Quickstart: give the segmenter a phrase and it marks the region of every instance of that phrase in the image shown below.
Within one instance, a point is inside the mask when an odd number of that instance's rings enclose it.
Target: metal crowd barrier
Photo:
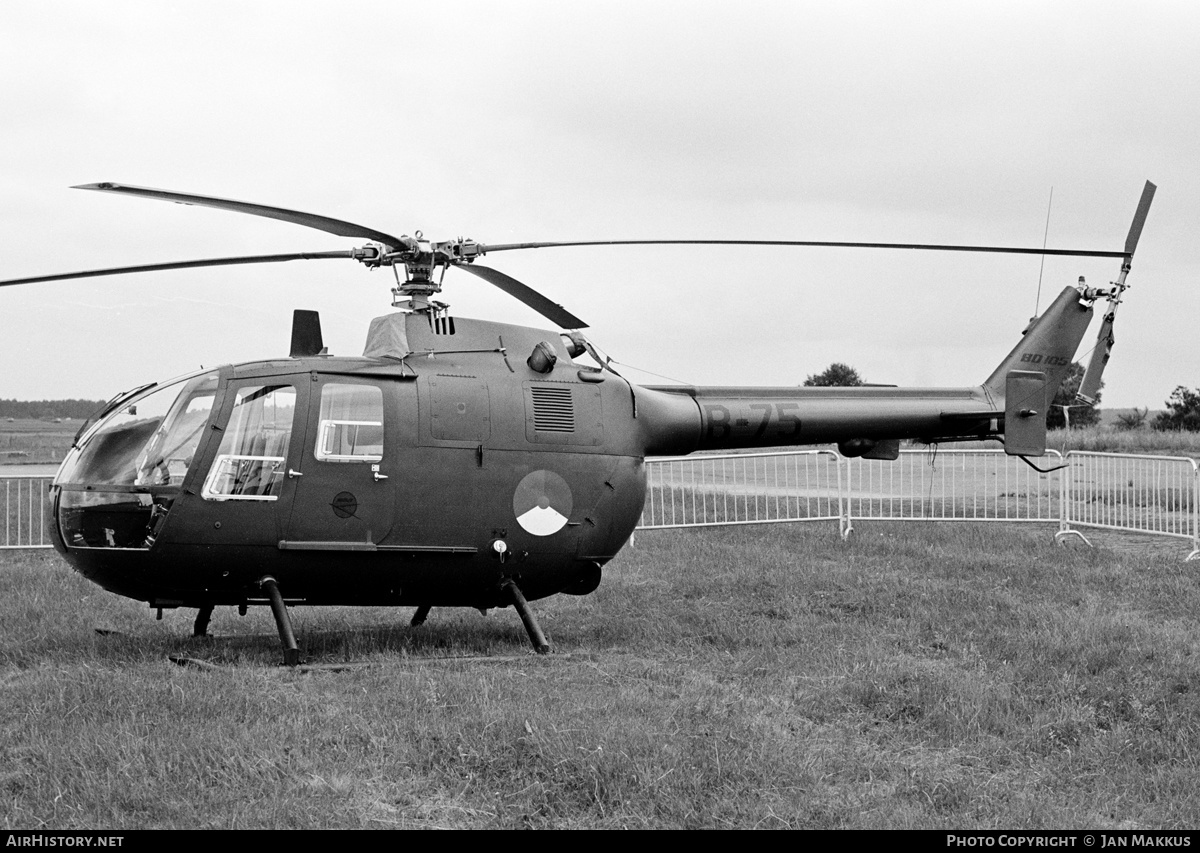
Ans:
[[[830,450],[801,451],[656,458],[646,460],[647,494],[639,529],[773,523],[807,520],[837,520],[843,516],[842,471],[838,455]]]
[[[1070,451],[1066,456],[1051,450],[1039,462],[1040,472],[999,450],[936,450],[904,450],[897,461],[846,459],[829,450],[689,456],[646,460],[648,493],[639,529],[825,520],[838,519],[843,539],[851,533],[855,520],[903,520],[1029,522],[1058,524],[1057,540],[1073,535],[1088,541],[1076,528],[1087,527],[1191,539],[1192,549],[1186,560],[1200,559],[1200,470],[1193,459]]]
[[[22,475],[0,474],[0,495],[3,495],[5,510],[3,518],[3,538],[0,542],[0,549],[31,548],[51,548],[45,522],[47,513],[48,487],[54,478],[49,476],[33,477]]]
[[[1058,451],[1049,451],[1038,463],[1049,473],[1042,473],[1001,452],[990,450],[939,450],[933,451],[911,450],[902,452],[896,461],[857,459],[845,460],[848,476],[848,515],[851,520],[921,520],[952,521],[1059,522],[1061,482],[1057,468],[1064,463]]]
[[[1200,558],[1200,469],[1193,458],[1133,455],[1072,451],[1068,455],[1071,465],[1066,487],[1063,491],[1060,529],[1056,536],[1059,540],[1072,535],[1088,541],[1075,527],[1088,527],[1190,539],[1193,548],[1186,560]]]

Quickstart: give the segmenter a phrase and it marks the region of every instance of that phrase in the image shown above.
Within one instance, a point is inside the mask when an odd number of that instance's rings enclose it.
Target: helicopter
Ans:
[[[1113,322],[1156,187],[1147,180],[1122,251],[954,245],[746,240],[622,240],[488,244],[462,238],[436,242],[285,208],[108,182],[82,185],[80,189],[208,207],[288,222],[366,243],[346,250],[216,258],[99,269],[0,281],[0,286],[211,266],[339,259],[396,271],[391,312],[371,321],[362,356],[328,355],[316,311],[295,310],[288,356],[215,368],[120,393],[85,422],[50,486],[52,543],[76,570],[108,591],[163,609],[196,608],[193,634],[204,637],[215,606],[270,605],[288,666],[301,662],[289,605],[416,606],[412,625],[424,623],[432,607],[515,608],[539,654],[550,646],[528,602],[558,594],[589,595],[639,523],[646,491],[645,458],[706,451],[834,443],[844,456],[895,461],[903,439],[928,443],[993,439],[1025,462],[1046,452],[1046,412],[1087,330],[1097,301],[1107,299],[1101,330],[1079,390],[1080,400],[1094,402],[1113,343]],[[578,246],[717,245],[910,249],[1108,257],[1121,260],[1119,277],[1106,288],[1067,285],[979,386],[958,388],[814,387],[757,388],[638,385],[625,378],[585,334],[583,320],[518,280],[477,260],[498,252]],[[477,276],[541,313],[555,328],[543,329],[454,316],[435,298],[450,267]]]

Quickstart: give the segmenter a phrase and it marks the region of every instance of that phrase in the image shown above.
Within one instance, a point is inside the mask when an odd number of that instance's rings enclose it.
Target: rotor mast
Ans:
[[[425,240],[422,231],[417,231],[415,237],[402,236],[403,248],[399,249],[382,245],[369,247],[378,249],[377,257],[364,261],[368,267],[391,266],[396,274],[397,286],[393,288],[393,307],[404,308],[415,312],[431,310],[439,305],[429,298],[440,292],[447,267],[471,262],[484,253],[483,247],[475,241],[463,238],[435,243]],[[397,265],[404,267],[405,277],[401,282]]]

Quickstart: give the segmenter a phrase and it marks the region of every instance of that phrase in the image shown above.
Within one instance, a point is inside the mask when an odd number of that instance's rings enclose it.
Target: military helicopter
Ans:
[[[414,626],[424,621],[432,607],[516,608],[538,653],[550,647],[527,602],[560,593],[585,595],[598,588],[604,567],[626,543],[639,520],[646,492],[645,457],[709,450],[834,443],[845,456],[895,460],[901,441],[1001,440],[1008,454],[1027,459],[1045,453],[1047,409],[1085,334],[1097,299],[1108,305],[1079,397],[1093,402],[1113,343],[1112,325],[1156,186],[1146,182],[1123,251],[815,241],[635,240],[486,244],[462,238],[440,242],[388,233],[323,216],[240,201],[111,183],[84,184],[81,189],[209,207],[290,222],[366,243],[348,250],[216,258],[74,272],[0,282],[2,286],[140,272],[311,259],[345,259],[397,271],[391,313],[372,320],[362,357],[329,356],[315,311],[295,311],[288,357],[211,369],[119,394],[84,425],[51,485],[53,544],[78,571],[107,590],[157,608],[197,608],[194,634],[205,635],[214,606],[271,605],[288,665],[300,662],[287,605],[415,605]],[[546,248],[667,244],[829,246],[1111,257],[1121,259],[1120,277],[1107,288],[1068,285],[980,385],[958,389],[646,386],[627,381],[583,333],[583,320],[504,272],[477,263],[487,253]],[[450,267],[475,275],[535,309],[557,328],[541,329],[456,317],[434,299]]]

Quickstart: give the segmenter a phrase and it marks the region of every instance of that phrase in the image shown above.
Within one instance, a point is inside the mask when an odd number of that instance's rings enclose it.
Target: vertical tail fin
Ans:
[[[1023,338],[983,384],[993,399],[1003,400],[1005,449],[1009,455],[1040,456],[1045,452],[1048,409],[1071,364],[1093,314],[1091,302],[1077,288],[1067,287],[1058,297],[1026,330]]]
[[[1075,287],[1066,287],[1041,316],[1037,317],[1026,330],[1022,339],[983,384],[994,398],[1004,398],[1007,376],[1012,371],[1039,371],[1044,373],[1051,398],[1065,377],[1093,314],[1092,306]],[[1038,401],[1038,406],[1044,409],[1046,402]]]

